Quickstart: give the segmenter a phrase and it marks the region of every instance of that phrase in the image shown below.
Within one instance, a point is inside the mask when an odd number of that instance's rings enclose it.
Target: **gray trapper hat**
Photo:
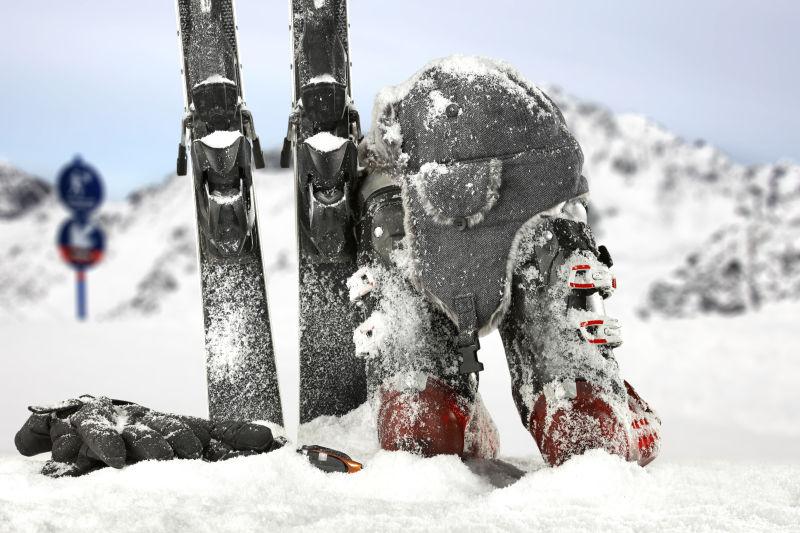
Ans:
[[[510,263],[516,236],[520,229],[539,213],[588,192],[588,184],[581,174],[583,155],[556,105],[538,88],[505,63],[482,58],[457,56],[432,62],[404,84],[382,90],[376,102],[372,128],[362,147],[368,165],[394,175],[402,188],[412,281],[458,325],[461,333],[487,331],[495,325],[508,303]]]

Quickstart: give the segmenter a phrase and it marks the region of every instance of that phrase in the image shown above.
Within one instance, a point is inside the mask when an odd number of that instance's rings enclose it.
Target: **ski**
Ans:
[[[264,168],[263,156],[250,113],[244,103],[233,0],[176,0],[185,102],[183,125],[177,165],[178,175],[187,175],[187,151],[190,155],[195,199],[205,337],[209,414],[212,419],[264,420],[282,425],[283,421],[271,333],[252,179],[252,166]]]
[[[322,415],[342,415],[366,401],[366,381],[363,361],[356,358],[352,335],[357,321],[348,297],[346,280],[356,269],[355,234],[354,227],[355,187],[358,171],[356,146],[361,137],[359,118],[351,98],[349,42],[346,0],[290,0],[290,11],[293,87],[293,106],[280,163],[285,169],[293,162],[296,189],[299,280],[299,298],[300,422],[304,423]]]

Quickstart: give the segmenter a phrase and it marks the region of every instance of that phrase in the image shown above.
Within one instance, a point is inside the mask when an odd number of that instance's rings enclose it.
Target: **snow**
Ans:
[[[312,78],[308,81],[308,84],[311,85],[323,83],[336,83],[336,79],[330,74],[326,73]]]
[[[323,131],[305,140],[305,143],[312,147],[315,150],[319,152],[330,152],[339,149],[342,145],[348,141],[348,139],[337,136],[325,131]]]
[[[208,84],[219,83],[227,84],[232,85],[236,85],[236,82],[225,77],[219,74],[215,74],[210,76],[201,82],[195,85],[195,87]]]
[[[5,458],[0,463],[0,529],[7,531],[181,531],[204,532],[260,530],[273,531],[645,531],[716,531],[743,532],[798,531],[799,518],[800,467],[794,466],[749,466],[724,462],[663,464],[645,470],[598,451],[568,462],[559,469],[535,468],[515,485],[496,490],[452,456],[423,459],[404,453],[377,453],[361,473],[324,475],[289,448],[268,455],[236,459],[218,464],[184,461],[139,464],[118,472],[108,468],[81,479],[53,480],[36,475],[40,459]]]
[[[229,131],[218,130],[201,138],[200,141],[208,147],[218,149],[227,148],[243,136],[239,130]]]
[[[429,105],[424,124],[428,129],[434,121],[439,120],[443,117],[448,106],[454,103],[453,101],[444,96],[442,92],[438,90],[435,90],[430,92],[428,96],[429,100]],[[462,112],[460,109],[459,114]]]

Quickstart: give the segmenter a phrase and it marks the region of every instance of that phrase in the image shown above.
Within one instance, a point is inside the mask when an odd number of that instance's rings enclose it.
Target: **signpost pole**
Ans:
[[[77,318],[82,321],[87,318],[86,280],[86,272],[83,268],[76,270],[76,286]]]

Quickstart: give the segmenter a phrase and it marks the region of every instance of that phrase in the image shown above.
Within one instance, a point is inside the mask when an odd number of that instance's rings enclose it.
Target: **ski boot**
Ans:
[[[523,422],[534,438],[545,461],[554,466],[591,449],[602,449],[644,466],[656,458],[660,445],[660,420],[629,384],[621,380],[613,350],[622,343],[619,322],[605,315],[604,300],[612,295],[618,285],[610,269],[613,263],[607,249],[596,245],[587,224],[586,208],[578,199],[566,203],[554,217],[546,217],[521,247],[530,255],[518,266],[515,276],[514,298],[508,318],[501,328],[513,377],[514,396]]]
[[[629,405],[621,406],[595,386],[579,379],[568,386],[564,383],[552,384],[536,396],[529,422],[529,428],[546,462],[552,466],[560,465],[570,458],[591,449],[602,449],[645,466],[656,458],[660,445],[659,429],[660,421],[629,384],[625,382]]]
[[[382,449],[393,451],[404,450],[427,457],[444,454],[451,454],[466,458],[495,458],[499,444],[497,430],[479,396],[472,403],[438,378],[428,377],[425,388],[419,391],[407,391],[387,390],[382,392],[377,420],[379,441]]]

